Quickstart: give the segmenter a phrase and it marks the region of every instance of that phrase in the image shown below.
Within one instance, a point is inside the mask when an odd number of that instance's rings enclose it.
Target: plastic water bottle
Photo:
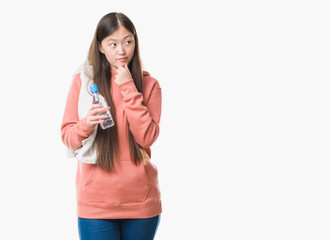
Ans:
[[[90,90],[93,96],[93,104],[100,104],[104,107],[108,107],[108,106],[104,98],[99,92],[98,88],[97,88],[96,84],[92,84],[90,87]],[[102,115],[106,114],[108,116],[100,125],[102,129],[106,129],[113,126],[114,124],[114,122],[111,114],[109,110],[107,112],[101,113],[98,115]]]

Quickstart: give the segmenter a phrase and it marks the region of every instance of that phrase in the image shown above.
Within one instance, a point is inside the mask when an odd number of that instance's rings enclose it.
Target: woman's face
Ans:
[[[128,65],[132,59],[134,54],[135,44],[135,40],[133,34],[124,27],[119,25],[119,28],[114,32],[99,43],[99,51],[104,54],[111,66],[111,69],[116,70],[119,66],[123,66],[127,63]]]

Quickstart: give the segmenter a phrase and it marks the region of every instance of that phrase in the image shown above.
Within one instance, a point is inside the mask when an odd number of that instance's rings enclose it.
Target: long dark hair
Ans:
[[[102,17],[99,22],[96,29],[93,40],[90,47],[88,55],[88,60],[93,69],[93,74],[91,77],[94,82],[98,87],[100,92],[105,98],[109,106],[111,106],[111,113],[115,121],[116,118],[115,111],[110,92],[111,76],[110,65],[104,54],[100,52],[98,46],[103,40],[114,32],[121,26],[122,26],[132,33],[135,39],[135,45],[134,54],[132,59],[128,66],[137,89],[141,94],[143,90],[143,76],[139,51],[138,38],[135,27],[129,18],[122,13],[112,12]],[[119,159],[118,135],[117,124],[116,122],[114,126],[104,130],[98,127],[97,134],[95,140],[97,156],[97,165],[101,168],[109,172],[114,169],[114,161]],[[127,130],[129,142],[131,160],[137,165],[146,160],[146,153],[142,147],[138,144],[136,142],[133,135],[129,129],[129,124],[126,118],[127,124]]]

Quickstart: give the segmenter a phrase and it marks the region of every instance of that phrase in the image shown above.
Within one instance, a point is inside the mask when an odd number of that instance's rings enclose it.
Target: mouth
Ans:
[[[127,58],[128,57],[124,57],[116,59],[121,62],[125,62]]]

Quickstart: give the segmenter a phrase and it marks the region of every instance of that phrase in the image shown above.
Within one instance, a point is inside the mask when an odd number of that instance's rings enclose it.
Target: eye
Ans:
[[[127,41],[126,40],[125,45],[130,45],[131,43],[131,41]]]
[[[111,43],[110,46],[111,47],[113,48],[117,46],[116,45],[115,43]]]

